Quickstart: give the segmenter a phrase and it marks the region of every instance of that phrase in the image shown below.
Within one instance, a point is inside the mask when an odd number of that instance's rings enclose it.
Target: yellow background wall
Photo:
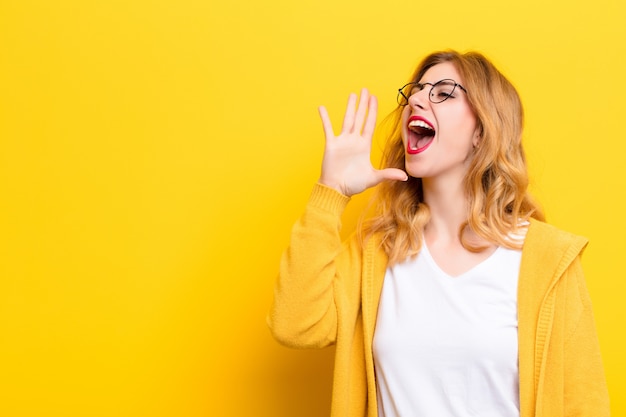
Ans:
[[[308,417],[326,415],[329,405],[332,351],[294,351],[278,346],[264,325],[280,253],[318,175],[324,138],[315,107],[324,103],[338,125],[348,93],[366,86],[379,97],[382,115],[394,108],[396,89],[405,82],[420,58],[437,48],[477,49],[490,56],[519,89],[527,111],[526,142],[535,194],[540,198],[552,223],[592,239],[584,260],[596,315],[615,416],[626,414],[626,342],[625,215],[626,8],[620,0],[504,2],[500,0],[430,2],[406,1],[276,0],[227,2],[191,0],[0,0],[0,416],[205,416]],[[346,228],[352,227],[366,199],[356,197],[346,216]]]

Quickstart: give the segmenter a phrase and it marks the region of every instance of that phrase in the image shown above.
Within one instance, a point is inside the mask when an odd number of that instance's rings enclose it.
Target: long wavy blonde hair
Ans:
[[[430,54],[419,64],[411,81],[419,81],[428,69],[438,64],[448,62],[452,63],[461,75],[470,105],[476,115],[480,136],[480,145],[475,150],[463,185],[469,202],[467,220],[458,231],[461,244],[470,251],[477,252],[484,250],[486,246],[478,246],[468,240],[466,230],[470,229],[485,241],[510,248],[521,249],[521,242],[510,238],[511,233],[519,232],[519,225],[531,217],[544,221],[543,215],[528,193],[528,176],[525,156],[521,141],[523,126],[523,110],[520,98],[514,87],[495,67],[487,58],[478,52],[459,53],[453,50]],[[374,197],[375,215],[364,223],[361,232],[365,237],[375,233],[381,233],[383,250],[388,254],[390,265],[417,254],[421,248],[424,228],[430,218],[429,208],[424,201],[421,179],[410,177],[407,182],[389,181],[381,183]],[[381,166],[405,169],[405,151],[401,135],[401,116],[403,107],[399,106],[389,117],[393,127],[384,149]]]

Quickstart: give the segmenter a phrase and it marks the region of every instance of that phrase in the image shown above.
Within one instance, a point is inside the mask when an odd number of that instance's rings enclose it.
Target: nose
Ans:
[[[428,105],[429,101],[428,95],[430,90],[427,85],[427,87],[409,96],[408,102],[410,107],[417,107],[423,109]]]

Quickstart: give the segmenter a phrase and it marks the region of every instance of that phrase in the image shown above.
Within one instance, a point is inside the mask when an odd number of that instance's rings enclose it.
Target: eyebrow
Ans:
[[[443,78],[441,79],[433,82],[423,81],[414,81],[415,84],[426,85],[432,85],[440,83],[447,84],[460,84],[455,81],[455,80],[448,78]]]
[[[423,84],[421,85],[427,84],[432,85],[440,83],[447,84],[460,84],[455,81],[455,80],[448,78],[444,78],[434,82],[416,82],[419,84]]]

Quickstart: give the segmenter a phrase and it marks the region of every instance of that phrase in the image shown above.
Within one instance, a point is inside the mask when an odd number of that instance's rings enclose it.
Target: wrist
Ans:
[[[348,195],[339,182],[327,179],[328,178],[320,177],[317,182],[319,184],[325,187],[334,189],[334,190],[343,195],[347,197],[351,197],[351,195]]]

